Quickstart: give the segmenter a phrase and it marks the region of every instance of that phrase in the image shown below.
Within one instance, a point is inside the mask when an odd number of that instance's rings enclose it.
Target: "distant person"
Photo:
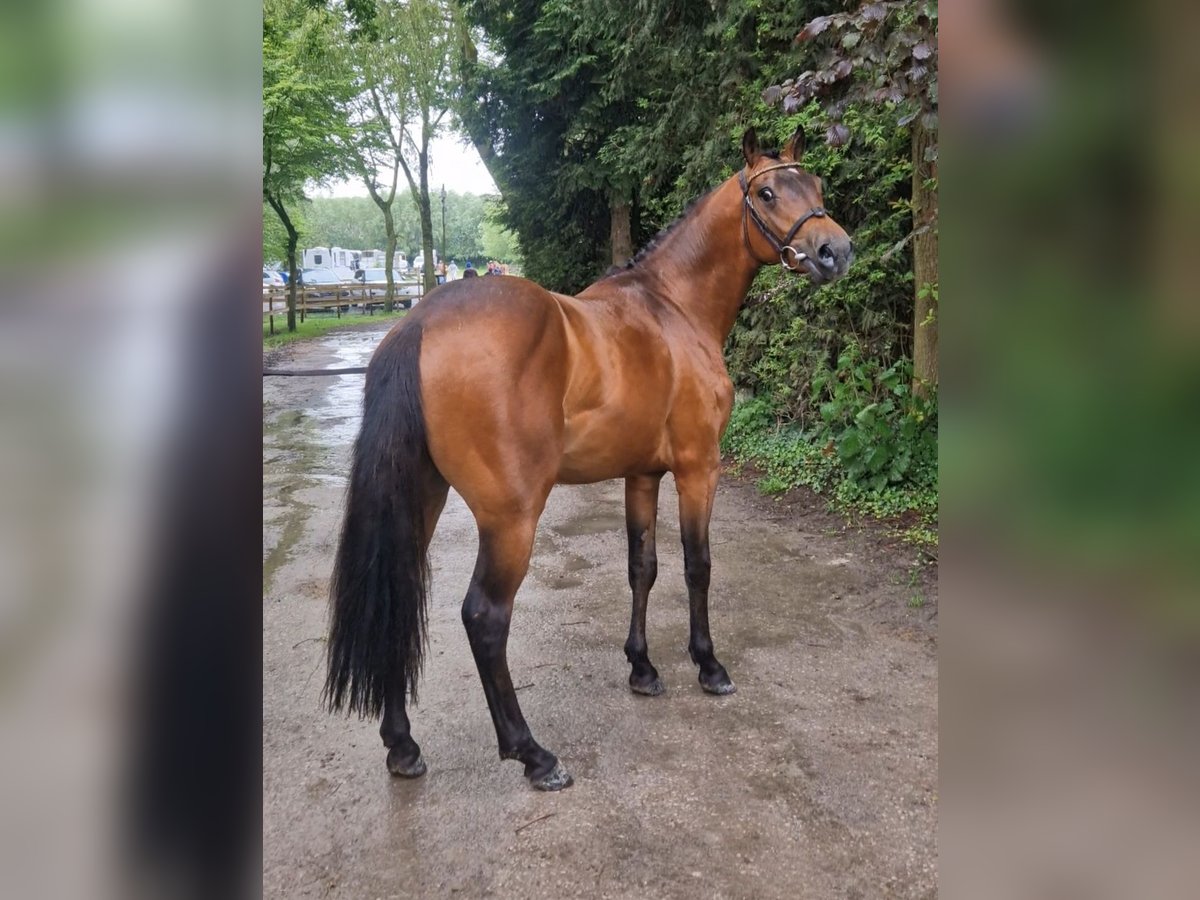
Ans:
[[[437,264],[436,273],[436,283],[440,285],[445,283],[447,279],[447,268],[444,259]]]
[[[508,264],[503,264],[503,262],[500,266],[500,274],[505,275],[509,275],[509,268]]]
[[[457,280],[460,276],[459,268],[454,260],[451,260],[447,270],[447,276],[448,280]]]
[[[467,260],[463,273],[463,278],[478,277],[478,271],[473,267],[472,260]]]

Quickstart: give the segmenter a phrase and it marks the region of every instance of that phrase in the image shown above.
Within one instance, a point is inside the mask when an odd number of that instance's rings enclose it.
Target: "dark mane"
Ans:
[[[689,216],[696,206],[710,194],[711,190],[689,202],[679,216],[661,230],[652,238],[631,258],[624,265],[613,265],[601,276],[601,280],[615,276],[633,269],[642,261],[656,250],[667,236],[671,233]]]

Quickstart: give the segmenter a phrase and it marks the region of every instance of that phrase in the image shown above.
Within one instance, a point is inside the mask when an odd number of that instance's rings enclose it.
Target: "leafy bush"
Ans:
[[[813,380],[811,388],[814,399],[828,397],[819,406],[823,426],[816,437],[831,441],[848,480],[878,492],[890,485],[911,484],[921,487],[932,487],[936,482],[936,407],[932,401],[912,395],[912,365],[904,358],[884,369],[878,360],[864,358],[856,341],[850,341],[845,346],[834,369],[819,373]]]
[[[829,496],[833,507],[842,511],[889,519],[915,512],[926,526],[913,533],[920,543],[936,545],[936,534],[930,529],[936,524],[937,506],[936,416],[930,416],[921,402],[906,405],[903,400],[880,403],[867,416],[852,415],[847,423],[833,426],[822,424],[808,431],[778,419],[768,399],[760,396],[736,404],[722,442],[723,451],[739,463],[752,462],[764,472],[757,485],[763,493],[774,494],[802,485]]]
[[[937,425],[936,398],[918,398],[911,393],[911,364],[903,359],[884,369],[878,360],[864,358],[857,343],[849,342],[834,367],[818,375],[810,385],[811,394],[820,411],[820,419],[807,429],[784,420],[768,396],[757,396],[736,405],[723,440],[723,450],[740,462],[752,461],[765,471],[757,486],[765,493],[780,493],[801,484],[830,495],[834,507],[886,519],[915,511],[931,526],[937,514]],[[920,529],[920,543],[930,543],[930,529]]]

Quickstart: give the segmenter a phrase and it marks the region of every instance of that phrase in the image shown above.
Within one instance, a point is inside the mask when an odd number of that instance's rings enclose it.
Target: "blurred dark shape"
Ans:
[[[167,445],[167,487],[157,516],[151,573],[136,643],[141,652],[133,667],[134,731],[129,770],[129,860],[136,884],[149,875],[154,895],[203,898],[240,896],[245,892],[260,824],[261,742],[261,464],[256,445],[261,429],[261,405],[252,389],[260,384],[261,350],[253,320],[258,296],[251,277],[261,265],[257,209],[222,267],[199,290],[187,313],[190,338],[179,399],[180,421]],[[231,336],[229,323],[246,325]]]
[[[232,896],[251,890],[258,802],[260,601],[257,402],[261,359],[252,271],[259,265],[260,9],[230,0],[145,2],[121,4],[9,4],[0,9],[4,88],[0,96],[0,573],[0,896]]]
[[[943,887],[973,896],[1189,896],[1200,873],[1192,848],[1200,838],[1200,784],[1192,761],[1200,720],[1193,692],[1200,666],[1200,421],[1195,414],[1200,388],[1195,322],[1172,300],[1163,273],[1184,271],[1199,246],[1195,215],[1179,215],[1182,206],[1195,203],[1196,132],[1185,112],[1161,104],[1165,73],[1179,68],[1149,31],[1154,18],[1111,4],[1004,4],[974,0],[951,11],[942,24],[941,55],[947,88],[942,137],[942,359],[941,424],[943,621],[942,832]]]

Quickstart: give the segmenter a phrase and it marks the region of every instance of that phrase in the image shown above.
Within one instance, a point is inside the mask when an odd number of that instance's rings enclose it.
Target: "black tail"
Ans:
[[[354,450],[346,510],[331,585],[331,624],[324,700],[331,710],[347,709],[363,716],[379,717],[388,693],[406,687],[415,701],[425,639],[429,572],[423,521],[423,486],[435,470],[429,455],[420,392],[419,362],[422,331],[419,323],[409,322],[375,354],[367,371],[362,425]]]

